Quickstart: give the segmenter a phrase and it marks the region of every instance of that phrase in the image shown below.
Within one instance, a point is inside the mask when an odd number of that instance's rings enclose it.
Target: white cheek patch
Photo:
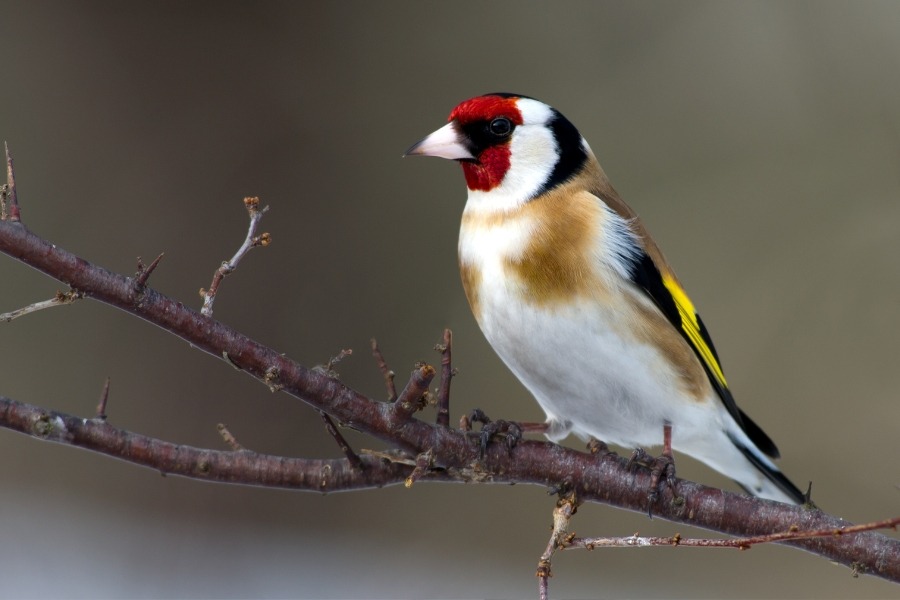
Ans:
[[[557,142],[547,123],[555,117],[554,112],[546,105],[537,101],[523,98],[516,101],[522,115],[523,124],[516,127],[510,142],[510,167],[500,185],[489,191],[469,190],[467,210],[491,212],[505,212],[521,206],[535,195],[550,177],[559,159],[560,154]]]

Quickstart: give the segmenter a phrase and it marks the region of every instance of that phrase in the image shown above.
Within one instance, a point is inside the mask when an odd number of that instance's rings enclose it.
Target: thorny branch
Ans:
[[[115,428],[101,418],[83,419],[0,397],[0,426],[41,439],[81,447],[156,469],[160,472],[213,481],[320,491],[341,491],[421,480],[490,483],[528,483],[572,491],[580,502],[599,502],[644,513],[650,473],[629,470],[624,459],[612,453],[587,454],[546,442],[525,440],[512,447],[492,443],[482,455],[477,435],[416,419],[414,413],[424,407],[435,368],[419,364],[401,394],[397,395],[382,356],[379,362],[392,402],[379,402],[345,386],[326,372],[305,368],[287,357],[210,318],[146,286],[146,276],[127,277],[99,268],[30,232],[9,210],[9,219],[0,222],[0,251],[80,291],[84,296],[109,305],[150,322],[264,383],[270,390],[288,393],[340,422],[390,444],[391,451],[358,455],[362,468],[355,468],[349,459],[295,459],[264,455],[244,450],[217,451],[184,447]],[[840,529],[850,524],[815,509],[783,505],[714,489],[687,481],[679,481],[677,500],[668,487],[662,490],[652,512],[660,518],[739,536],[769,535],[772,531]],[[900,542],[869,531],[856,534],[781,541],[870,574],[900,582]],[[376,359],[381,354],[373,344]],[[8,183],[6,197],[11,206]]]

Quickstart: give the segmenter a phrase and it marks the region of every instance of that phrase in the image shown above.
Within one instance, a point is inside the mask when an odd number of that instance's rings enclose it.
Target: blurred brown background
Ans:
[[[346,384],[382,398],[381,378],[368,354],[368,338],[377,336],[394,370],[405,375],[416,360],[439,358],[431,349],[446,325],[456,333],[453,418],[477,405],[498,418],[541,419],[538,407],[492,353],[471,317],[458,281],[454,246],[466,189],[459,168],[440,160],[399,160],[405,148],[442,124],[455,103],[482,92],[514,91],[546,100],[567,115],[588,139],[621,194],[639,211],[670,258],[710,327],[739,402],[779,442],[782,468],[802,487],[810,480],[821,507],[855,522],[898,514],[900,265],[900,4],[893,2],[368,3],[4,2],[0,8],[0,137],[12,145],[25,223],[44,237],[111,270],[133,273],[136,258],[167,254],[151,285],[195,307],[216,266],[239,246],[247,225],[241,197],[258,194],[272,209],[262,224],[275,243],[252,254],[223,286],[215,317],[312,367],[348,346],[357,352],[338,367]],[[203,484],[0,431],[0,597],[260,597],[533,597],[535,563],[546,542],[553,499],[540,487],[422,485],[328,496]],[[315,413],[153,327],[100,304],[86,301],[0,325],[0,394],[71,413],[91,415],[106,376],[113,378],[109,415],[116,425],[184,444],[223,448],[214,424],[225,421],[242,443],[256,450],[298,456],[338,456]],[[683,549],[576,551],[556,558],[551,590],[556,597],[801,598],[898,598],[898,589],[793,549],[763,546],[748,553]],[[573,522],[579,535],[698,534],[683,527],[600,506],[585,506]],[[0,256],[0,313],[51,296],[59,284]],[[681,456],[679,475],[737,489],[710,470]],[[379,444],[353,435],[357,448]]]

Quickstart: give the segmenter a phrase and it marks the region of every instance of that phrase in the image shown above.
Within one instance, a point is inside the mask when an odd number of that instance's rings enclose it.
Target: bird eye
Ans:
[[[491,121],[488,127],[491,134],[498,137],[507,137],[512,131],[512,124],[509,119],[502,117],[498,117]]]

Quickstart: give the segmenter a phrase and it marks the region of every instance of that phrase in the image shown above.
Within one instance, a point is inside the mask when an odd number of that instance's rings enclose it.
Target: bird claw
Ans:
[[[595,438],[591,437],[588,442],[587,449],[592,455],[597,455],[600,457],[617,454],[614,451],[610,450],[606,443]]]
[[[674,458],[671,453],[664,452],[659,457],[653,457],[641,448],[636,448],[628,462],[628,468],[632,469],[637,465],[644,466],[650,469],[650,481],[648,495],[648,517],[652,518],[652,508],[659,498],[659,488],[662,480],[672,491],[677,496],[676,482],[677,482]]]
[[[523,434],[523,430],[518,423],[512,421],[500,420],[492,421],[481,409],[474,409],[470,414],[468,418],[470,423],[478,422],[483,425],[479,434],[480,456],[482,459],[485,455],[491,438],[497,435],[505,436],[506,445],[508,450],[512,450],[522,438]]]

